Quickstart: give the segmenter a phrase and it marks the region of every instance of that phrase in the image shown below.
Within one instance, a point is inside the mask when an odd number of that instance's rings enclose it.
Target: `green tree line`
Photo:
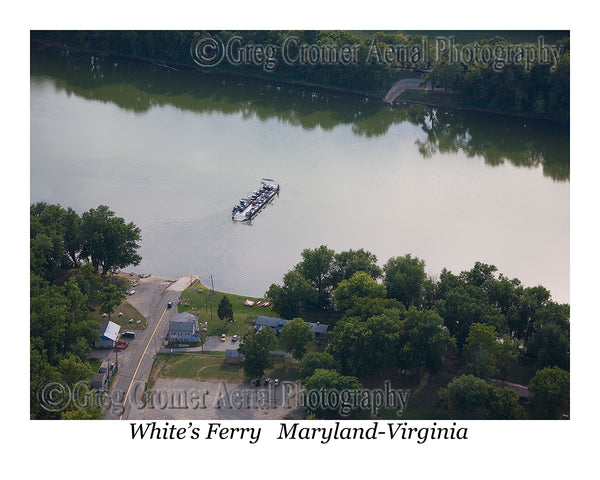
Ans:
[[[242,47],[257,45],[274,45],[280,48],[289,37],[297,38],[297,45],[331,46],[337,48],[347,45],[356,46],[355,60],[349,64],[299,62],[290,66],[282,60],[279,51],[277,67],[265,72],[264,63],[253,58],[237,66],[225,61],[204,70],[233,72],[239,74],[295,82],[303,82],[371,94],[384,95],[394,82],[406,75],[406,70],[419,70],[414,74],[427,73],[424,81],[453,91],[459,98],[462,106],[542,117],[568,122],[570,101],[570,43],[568,38],[556,42],[564,49],[558,69],[552,70],[548,65],[538,64],[527,70],[523,65],[508,65],[498,72],[485,62],[474,62],[468,65],[437,59],[430,44],[428,56],[423,55],[422,63],[414,64],[404,58],[395,58],[385,61],[374,61],[373,47],[422,45],[422,35],[387,32],[378,32],[369,37],[357,31],[197,31],[129,31],[33,31],[31,35],[33,40],[50,41],[68,48],[147,59],[198,68],[190,54],[190,48],[195,37],[219,39],[223,44],[236,35],[243,39]],[[478,39],[481,45],[501,46],[509,44],[502,36]]]
[[[59,409],[48,409],[40,395],[46,385],[60,383],[72,389],[79,381],[89,381],[94,372],[88,359],[91,348],[98,337],[99,320],[91,315],[92,304],[108,314],[124,299],[124,293],[114,284],[110,275],[101,275],[130,264],[138,264],[141,258],[137,253],[140,229],[131,223],[127,224],[104,205],[79,215],[72,209],[40,202],[30,206],[30,414],[33,419],[76,418],[97,418],[100,414],[100,406],[92,403],[91,408],[81,408],[76,402]]]
[[[570,306],[553,301],[549,291],[542,286],[526,287],[517,278],[511,279],[498,272],[496,266],[476,262],[472,269],[455,274],[444,268],[437,279],[426,275],[424,261],[409,254],[390,258],[382,267],[378,267],[376,255],[362,249],[337,253],[323,245],[314,249],[305,249],[298,264],[283,276],[283,284],[272,284],[266,293],[277,313],[286,319],[306,315],[312,311],[329,312],[330,334],[325,352],[300,357],[301,372],[307,382],[317,369],[334,370],[340,375],[363,379],[394,370],[410,375],[425,374],[434,375],[443,370],[448,355],[460,359],[460,374],[468,378],[441,392],[438,404],[441,411],[459,418],[467,411],[479,418],[522,418],[525,414],[514,391],[502,391],[486,383],[489,378],[509,380],[525,357],[534,364],[537,372],[543,372],[560,384],[559,407],[539,406],[540,386],[550,383],[531,380],[539,388],[530,405],[542,417],[568,411],[568,383],[564,379],[570,369]],[[459,390],[465,395],[468,388],[481,402],[481,410],[473,410],[452,397]],[[479,380],[471,381],[469,375]]]

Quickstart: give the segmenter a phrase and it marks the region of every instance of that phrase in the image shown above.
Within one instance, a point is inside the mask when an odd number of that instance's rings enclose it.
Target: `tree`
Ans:
[[[314,340],[314,335],[309,325],[300,318],[294,318],[294,319],[286,323],[281,330],[280,343],[284,350],[292,354],[292,355],[296,360],[300,360],[306,353],[308,345]]]
[[[82,243],[81,232],[81,218],[70,206],[65,212],[62,219],[64,248],[71,267],[77,267],[79,263],[78,256],[81,250]]]
[[[385,298],[386,294],[386,289],[385,285],[379,284],[367,273],[362,271],[357,271],[350,279],[341,281],[333,292],[334,305],[335,310],[343,312],[352,306],[357,299],[362,299]]]
[[[82,245],[81,258],[89,258],[96,271],[101,268],[104,275],[113,269],[123,268],[129,265],[139,265],[141,257],[137,252],[141,235],[140,229],[131,222],[126,224],[123,218],[115,217],[113,212],[105,205],[101,205],[96,209],[91,209],[82,215],[81,229],[82,235]]]
[[[273,283],[264,295],[271,300],[273,304],[273,310],[284,318],[292,318],[297,317],[300,313],[301,308],[316,302],[317,297],[317,293],[311,284],[300,273],[295,270],[291,270],[284,275],[283,280],[283,287]]]
[[[526,343],[528,353],[532,356],[536,358],[536,365],[538,369],[548,366],[557,366],[563,369],[568,370],[570,366],[570,331],[569,319],[570,315],[570,308],[568,304],[560,304],[550,301],[547,304],[537,309],[533,316],[533,324],[531,328],[531,333]]]
[[[233,320],[233,308],[231,303],[228,298],[224,295],[221,300],[219,304],[217,309],[217,313],[218,317],[222,320]]]
[[[332,285],[331,276],[332,263],[334,256],[334,251],[323,245],[315,249],[306,249],[302,251],[302,261],[296,265],[295,270],[301,274],[304,278],[310,282],[317,292],[317,296],[315,306],[318,308],[324,308],[329,306],[329,296]]]
[[[76,282],[80,290],[87,298],[89,303],[94,304],[100,302],[99,296],[102,288],[102,284],[100,276],[94,271],[94,267],[89,263],[86,263],[80,266],[76,274],[72,277]]]
[[[339,369],[339,365],[330,353],[326,352],[309,352],[299,362],[300,367],[299,369],[300,377],[304,379],[313,375],[316,369],[337,370]]]
[[[550,302],[551,295],[547,289],[541,286],[529,287],[524,289],[520,298],[515,316],[512,318],[511,329],[516,337],[526,340],[530,337],[533,332],[534,322],[538,311]]]
[[[521,283],[518,279],[509,279],[502,274],[500,274],[498,279],[492,282],[487,287],[487,292],[491,304],[499,308],[501,312],[507,319],[507,324],[509,328],[514,324],[514,319],[517,313],[519,300],[523,290]]]
[[[94,372],[93,371],[88,363],[84,362],[78,357],[75,355],[69,354],[59,362],[58,369],[61,374],[62,378],[68,385],[73,386],[79,381],[89,379]]]
[[[463,375],[452,380],[446,387],[439,390],[437,396],[437,405],[453,419],[518,419],[524,417],[524,410],[518,403],[518,394],[510,388],[497,388],[480,378],[470,375]]]
[[[49,205],[42,202],[30,206],[30,269],[37,275],[46,279],[50,279],[56,268],[60,266],[65,254],[61,221],[64,210],[59,205]]]
[[[448,330],[444,325],[443,320],[436,312],[432,311],[419,312],[415,307],[411,307],[400,324],[398,366],[406,370],[410,371],[423,366],[432,374],[438,373],[442,366],[442,353],[455,346]]]
[[[470,328],[463,351],[463,355],[466,361],[465,370],[469,373],[481,378],[493,376],[497,373],[496,361],[500,346],[497,340],[496,327],[479,323],[473,323]]]
[[[112,277],[109,277],[106,282],[101,292],[100,297],[102,303],[101,306],[103,312],[108,314],[110,321],[110,317],[116,307],[121,304],[124,299],[125,299],[125,295],[123,291],[119,289],[116,285],[112,283]]]
[[[349,375],[370,375],[376,372],[381,372],[388,368],[395,366],[397,361],[399,335],[400,331],[400,318],[389,311],[385,314],[371,317],[365,320],[355,317],[345,318],[338,322],[330,335],[327,350],[340,365],[341,373]]]
[[[374,281],[382,276],[382,270],[377,264],[377,257],[373,254],[363,249],[354,250],[353,249],[335,254],[331,270],[332,288],[335,288],[341,281],[350,279],[356,273],[361,271],[367,273]]]
[[[502,338],[497,355],[497,359],[496,364],[500,379],[506,379],[514,370],[518,365],[518,360],[520,355],[525,353],[523,346],[522,340],[514,338],[507,334],[505,334]]]
[[[277,338],[275,333],[270,327],[262,326],[260,330],[253,335],[245,335],[244,342],[237,350],[244,355],[243,367],[246,377],[251,378],[261,378],[264,374],[265,369],[272,368],[274,363],[270,351],[273,350],[277,342]]]
[[[466,284],[458,284],[458,285],[447,289],[443,297],[435,302],[434,308],[443,319],[451,334],[456,337],[457,347],[462,350],[470,328],[473,323],[482,323],[495,326],[498,333],[503,333],[505,329],[505,318],[501,313],[499,309],[489,304],[486,294],[481,288]]]
[[[570,376],[568,372],[555,366],[553,367],[547,367],[537,371],[528,386],[533,395],[530,397],[529,402],[537,418],[548,419],[555,419],[560,418],[564,414],[569,415],[570,393]]]
[[[497,267],[493,265],[489,265],[476,261],[473,268],[469,271],[461,272],[459,278],[465,282],[477,287],[483,288],[487,292],[495,280],[494,274],[497,272]]]
[[[303,393],[308,399],[312,398],[311,392],[317,392],[321,394],[320,398],[327,398],[327,392],[333,391],[337,392],[338,398],[342,398],[342,391],[362,390],[362,386],[356,377],[352,376],[344,376],[334,370],[320,369],[316,369],[312,375],[305,380],[305,390]],[[352,412],[351,406],[346,405],[346,410],[342,411],[343,407],[341,400],[338,404],[329,406],[327,402],[321,402],[318,407],[311,409],[316,418],[320,418],[329,419],[349,416]],[[305,401],[304,404],[310,404],[310,402]]]
[[[72,387],[72,382],[87,378],[91,375],[90,365],[86,361],[92,343],[98,336],[98,323],[90,317],[85,296],[81,291],[76,280],[72,278],[63,285],[54,285],[32,273],[30,285],[30,412],[31,418],[59,418],[60,414],[46,411],[35,394],[45,382],[68,382]]]
[[[353,303],[352,306],[345,311],[344,316],[348,318],[354,317],[358,317],[365,321],[372,316],[385,315],[401,318],[405,316],[407,310],[403,304],[396,299],[380,298],[363,298],[362,301]]]
[[[411,253],[401,257],[391,257],[383,267],[384,275],[383,283],[387,288],[387,293],[388,297],[397,299],[407,307],[412,306],[420,307],[423,299],[423,287],[426,277],[424,261],[417,258],[412,258]]]

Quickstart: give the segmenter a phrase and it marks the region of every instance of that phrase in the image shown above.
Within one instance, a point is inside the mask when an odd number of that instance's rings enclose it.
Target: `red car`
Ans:
[[[121,340],[117,340],[115,346],[116,349],[124,349],[128,347],[129,343],[125,341]]]

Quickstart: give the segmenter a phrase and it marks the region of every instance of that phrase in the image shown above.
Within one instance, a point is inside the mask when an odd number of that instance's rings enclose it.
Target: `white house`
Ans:
[[[177,313],[170,321],[169,324],[168,340],[171,342],[199,342],[201,339],[201,333],[198,327],[197,317],[188,312]]]
[[[117,324],[111,321],[106,321],[108,322],[103,323],[98,331],[101,338],[95,342],[95,348],[113,348],[118,337],[121,327]]]

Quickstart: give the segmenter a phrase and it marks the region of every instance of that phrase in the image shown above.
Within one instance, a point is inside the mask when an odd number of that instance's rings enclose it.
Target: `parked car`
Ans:
[[[135,290],[130,290],[128,293],[128,295],[134,295],[136,293]]]
[[[121,334],[121,337],[127,338],[131,338],[131,339],[135,338],[135,333],[130,331],[126,331]]]
[[[237,341],[238,337],[238,335],[233,335],[232,338],[232,342],[233,342]]]
[[[121,340],[117,340],[115,346],[116,349],[124,349],[128,347],[129,343],[125,341]]]
[[[264,382],[264,385],[267,386],[269,385],[270,381],[270,377],[268,378],[266,378]]]
[[[226,341],[226,336],[227,335],[223,334],[221,336],[221,341],[224,342]]]

